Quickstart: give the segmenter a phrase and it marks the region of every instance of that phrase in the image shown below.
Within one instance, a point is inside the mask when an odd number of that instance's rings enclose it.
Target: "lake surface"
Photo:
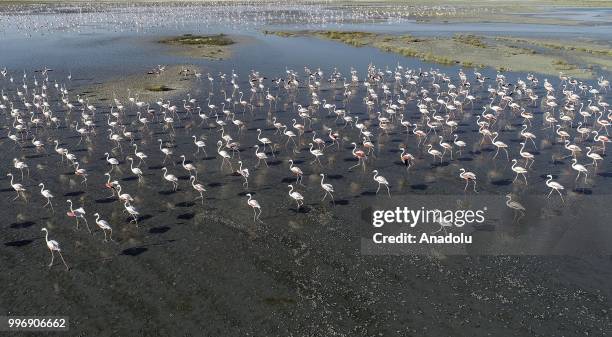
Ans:
[[[515,335],[547,334],[558,329],[558,317],[565,314],[569,324],[561,330],[570,337],[588,331],[596,335],[610,327],[610,242],[612,230],[608,223],[611,179],[610,158],[605,154],[597,169],[589,167],[589,178],[577,180],[563,144],[544,121],[544,75],[534,74],[541,82],[533,87],[537,102],[516,98],[535,117],[528,130],[536,135],[535,147],[527,147],[537,158],[527,175],[529,184],[513,183],[512,163],[489,142],[482,145],[476,122],[484,106],[491,106],[489,85],[495,86],[496,70],[478,70],[489,79],[479,86],[471,69],[465,69],[475,101],[454,114],[457,135],[468,144],[463,154],[437,162],[397,121],[388,133],[381,132],[376,110],[368,110],[363,99],[369,94],[364,84],[369,65],[375,65],[390,85],[390,98],[403,97],[402,88],[410,89],[402,113],[409,122],[424,125],[417,106],[421,101],[420,86],[426,87],[435,103],[434,74],[422,78],[418,86],[398,85],[392,76],[399,64],[404,71],[444,73],[457,85],[460,68],[429,63],[365,47],[361,48],[307,37],[285,38],[261,33],[264,29],[334,29],[449,36],[458,32],[534,37],[608,39],[612,34],[608,9],[580,10],[580,19],[591,23],[567,26],[478,23],[422,23],[323,5],[108,5],[92,6],[56,5],[0,9],[0,69],[6,67],[15,81],[0,77],[0,88],[26,109],[15,93],[21,89],[24,70],[31,89],[35,77],[42,82],[41,69],[49,68],[49,84],[63,83],[75,102],[77,93],[96,102],[97,133],[82,141],[72,126],[80,121],[81,105],[68,113],[57,90],[50,87],[48,102],[62,123],[58,128],[45,126],[31,134],[49,143],[43,153],[28,142],[18,146],[2,132],[0,146],[4,154],[1,169],[19,176],[10,159],[21,158],[30,165],[30,177],[24,181],[31,201],[16,200],[4,173],[0,196],[10,207],[0,209],[0,264],[9,271],[0,280],[4,285],[0,310],[12,313],[70,315],[76,331],[110,335],[108,320],[124,335],[166,335],[175,331],[194,334],[203,331],[219,335],[351,336],[458,335],[458,326],[480,324],[466,329],[472,336],[519,331]],[[251,111],[233,103],[227,105],[247,126],[239,133],[217,108],[229,134],[241,144],[240,158],[250,170],[249,187],[245,189],[242,178],[221,165],[214,146],[221,135],[213,113],[203,125],[197,114],[190,115],[182,108],[184,96],[169,99],[180,108],[172,131],[156,120],[145,128],[137,123],[138,108],[127,100],[128,92],[115,93],[127,108],[118,123],[136,134],[134,141],[149,157],[142,166],[146,182],[138,184],[125,157],[134,153],[129,141],[124,141],[123,149],[109,152],[122,163],[114,175],[141,213],[137,229],[104,185],[109,167],[104,154],[113,147],[106,130],[113,99],[91,90],[92,85],[148,71],[158,65],[190,64],[201,68],[203,77],[192,81],[191,95],[207,114],[207,104],[224,105],[224,93],[239,101],[238,89],[253,107]],[[477,244],[456,250],[416,252],[401,248],[384,251],[369,244],[372,210],[403,207],[488,208],[486,224],[465,227]],[[222,61],[176,56],[156,39],[185,33],[202,34],[222,33],[246,37],[246,42],[232,47],[232,57]],[[358,129],[323,108],[317,108],[310,123],[298,117],[298,105],[313,108],[305,67],[324,72],[317,97],[345,110],[372,131],[374,147],[365,173],[351,154],[351,142],[363,140]],[[92,228],[95,211],[111,222],[118,243],[103,243],[101,234],[74,230],[74,219],[66,216],[66,198],[86,208]],[[509,159],[517,158],[523,118],[507,109],[495,128],[510,147]],[[54,238],[61,243],[72,270],[64,274],[61,265],[46,269],[48,255],[39,228],[50,227]],[[76,155],[90,174],[87,187],[51,148],[54,139]],[[340,132],[341,146],[327,144],[321,166],[313,163],[308,144],[329,129]],[[295,154],[284,136],[277,135],[271,117],[291,127],[294,118],[307,126]],[[305,206],[299,209],[288,195],[288,184],[296,185],[287,161],[291,159],[303,170]],[[267,150],[269,167],[256,163],[257,128],[279,145],[277,153]],[[203,206],[189,183],[189,174],[181,166],[180,153],[198,168],[198,180],[207,188]],[[271,80],[286,77],[288,69],[300,74],[300,88],[290,92],[275,86]],[[266,91],[249,92],[252,70],[258,71],[278,103],[265,101]],[[529,210],[518,224],[504,201],[510,192]],[[563,204],[555,193],[547,200],[546,174],[551,174],[566,187]],[[41,208],[38,181],[54,192],[55,213]],[[472,192],[458,175],[460,168],[466,168],[478,175],[478,194]],[[252,193],[262,206],[262,223],[253,222],[245,193]],[[320,173],[334,186],[335,203],[321,202]],[[580,147],[597,145],[591,138],[582,142],[575,131],[581,115],[564,127]],[[389,181],[391,198],[371,179],[375,168]],[[416,159],[408,172],[399,158],[404,143]],[[178,179],[179,191],[161,177],[164,164]],[[207,154],[196,154],[192,136],[206,139]],[[354,69],[361,79],[349,86],[350,100],[342,83]],[[175,154],[165,163],[157,139],[161,139]],[[558,78],[549,78],[561,105],[563,85]],[[505,73],[508,84],[528,77],[523,73]],[[2,111],[3,127],[10,131],[14,118]],[[561,17],[575,12],[566,9],[538,15]],[[235,73],[238,90],[219,76]],[[343,75],[335,85],[325,81],[335,70]],[[601,89],[602,101],[611,101],[612,93]],[[440,132],[446,142],[453,139],[451,132]],[[501,314],[495,319],[482,319],[493,311]],[[595,95],[580,91],[585,103]],[[438,148],[438,139],[432,134],[427,139]],[[544,313],[542,321],[533,318],[531,312]],[[441,115],[449,113],[440,107],[431,108]],[[585,311],[564,310],[585,305]],[[590,162],[583,152],[579,163]],[[149,101],[159,117],[160,107]],[[441,93],[452,90],[443,82]],[[206,74],[216,78],[211,87]],[[142,323],[158,319],[159,325]],[[598,87],[595,78],[586,84]],[[375,90],[384,97],[380,84]],[[235,171],[238,158],[231,159]]]

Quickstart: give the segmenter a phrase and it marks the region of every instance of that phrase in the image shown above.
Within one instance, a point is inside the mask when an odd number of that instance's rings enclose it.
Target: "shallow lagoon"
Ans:
[[[180,164],[167,166],[179,177],[180,190],[174,194],[161,178],[157,137],[171,142],[176,155],[193,152],[192,133],[218,139],[217,131],[194,123],[185,117],[172,137],[157,123],[135,139],[149,156],[144,185],[139,186],[122,163],[121,183],[142,212],[141,227],[128,226],[120,205],[103,189],[104,177],[92,174],[86,190],[49,147],[49,156],[17,147],[3,134],[0,140],[7,159],[26,153],[33,180],[44,180],[56,195],[56,213],[33,213],[22,204],[0,211],[3,220],[0,262],[8,271],[2,279],[2,310],[17,314],[54,313],[71,316],[76,331],[111,335],[113,330],[123,334],[160,335],[207,332],[222,335],[292,335],[301,336],[358,335],[447,335],[461,326],[474,337],[489,333],[544,334],[558,328],[558,314],[566,315],[570,323],[563,330],[566,335],[604,332],[610,325],[610,256],[479,256],[510,248],[512,255],[546,255],[550,254],[599,255],[612,233],[601,218],[609,198],[609,157],[588,185],[573,185],[574,172],[568,170],[568,160],[552,161],[560,147],[539,147],[529,187],[509,183],[513,176],[503,153],[495,162],[490,146],[436,166],[426,152],[417,154],[416,166],[407,174],[399,159],[399,143],[414,143],[398,128],[389,135],[376,138],[376,156],[364,175],[360,168],[348,171],[353,164],[348,143],[342,143],[341,152],[326,151],[324,171],[336,189],[336,205],[320,202],[319,169],[309,164],[312,156],[303,148],[297,164],[304,169],[306,207],[298,213],[284,186],[294,181],[288,169],[286,150],[269,160],[270,168],[252,169],[248,191],[241,186],[241,178],[221,170],[212,141],[208,141],[208,157],[193,159],[208,190],[203,207],[197,202]],[[408,68],[437,68],[456,79],[458,68],[426,63],[369,48],[357,48],[312,38],[285,38],[261,34],[260,29],[288,28],[313,28],[312,24],[267,25],[257,22],[243,28],[214,24],[201,26],[188,20],[179,26],[115,32],[104,24],[104,13],[98,24],[79,27],[80,32],[62,31],[46,34],[3,31],[1,61],[18,80],[22,71],[51,67],[50,77],[62,82],[71,71],[70,91],[98,100],[90,85],[133,74],[140,74],[160,64],[192,64],[211,74],[237,72],[241,89],[248,91],[247,74],[254,68],[269,79],[284,75],[287,68],[301,72],[305,66],[330,74],[335,68],[347,75],[352,66],[363,76],[368,64],[393,69],[398,63]],[[486,226],[472,229],[484,244],[470,252],[476,257],[438,255],[370,256],[361,244],[368,208],[389,208],[410,203],[434,205],[468,200],[478,204],[478,198],[496,201],[494,217]],[[609,27],[556,27],[480,24],[423,24],[407,23],[320,25],[313,27],[402,32],[415,29],[424,34],[461,31],[509,32],[532,35],[592,33],[592,38],[604,37]],[[234,47],[231,59],[216,61],[173,56],[165,46],[155,43],[158,37],[184,33],[224,33],[250,36],[252,40]],[[101,243],[101,236],[73,230],[73,220],[64,216],[64,198],[104,215],[115,226],[117,245]],[[50,140],[59,138],[78,155],[91,173],[108,170],[100,145],[107,135],[102,126],[91,142],[78,143],[80,138],[63,127],[39,135]],[[72,272],[48,271],[44,263],[48,256],[38,229],[47,225],[64,246]],[[577,208],[564,210],[559,203],[542,203],[544,172],[555,172],[563,184],[574,189],[566,195]],[[249,125],[239,142],[253,145],[258,127],[267,137],[275,137],[266,103],[253,113],[237,114]],[[514,192],[535,209],[522,224],[513,224],[503,204],[506,192]],[[468,167],[479,176],[480,197],[463,194],[463,183],[457,176],[459,167]],[[390,180],[393,199],[375,195],[376,186],[368,172],[374,164]],[[359,132],[321,111],[315,125],[326,125],[354,140]],[[466,107],[458,133],[469,143],[475,142],[474,111]],[[252,191],[263,207],[262,224],[253,224],[245,193]],[[192,97],[205,104],[210,88],[205,77],[200,81],[193,79]],[[319,96],[342,106],[342,90],[323,86]],[[370,117],[359,99],[343,106],[362,120]],[[501,136],[516,147],[519,125],[508,125]],[[287,123],[297,107],[280,103],[274,110]],[[98,125],[104,126],[111,98],[98,103]],[[585,223],[601,233],[597,242],[579,236]],[[476,108],[488,102],[486,87],[476,88]],[[540,123],[533,127],[539,139],[553,139]],[[10,200],[14,195],[5,176],[1,197]],[[418,121],[414,100],[405,108],[411,121]],[[250,146],[240,154],[251,166],[255,164]],[[308,102],[308,89],[301,88],[295,102]],[[507,73],[510,82],[527,74]],[[222,99],[217,88],[212,102],[219,105]],[[484,68],[481,72],[494,78],[496,71]],[[354,97],[364,97],[364,87],[357,88]],[[585,311],[564,310],[586,304]],[[75,113],[65,121],[67,125],[77,121]],[[11,168],[8,160],[2,163],[3,172]],[[540,105],[531,110],[541,119]],[[32,198],[29,205],[37,207],[40,200]],[[208,323],[204,327],[195,322],[203,319]],[[34,196],[37,186],[27,186]],[[487,320],[492,310],[499,315]],[[4,80],[3,87],[16,90]],[[533,320],[532,311],[543,317]]]

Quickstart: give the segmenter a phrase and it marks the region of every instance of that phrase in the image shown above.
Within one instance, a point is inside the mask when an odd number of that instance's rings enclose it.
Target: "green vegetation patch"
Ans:
[[[155,92],[165,92],[174,90],[176,90],[172,88],[165,85],[149,85],[151,86],[147,86],[144,88],[148,91]]]
[[[482,38],[478,36],[470,34],[466,35],[458,34],[452,37],[455,42],[458,42],[479,48],[487,48],[487,44],[484,43]]]
[[[227,46],[236,43],[230,38],[224,34],[212,35],[199,35],[185,34],[181,36],[168,38],[160,41],[160,42],[173,44],[192,45],[220,46]]]
[[[371,40],[375,38],[378,34],[366,32],[352,31],[318,31],[314,33],[314,34],[320,37],[328,39],[342,42],[349,45],[357,47],[361,47],[367,45],[372,42]]]

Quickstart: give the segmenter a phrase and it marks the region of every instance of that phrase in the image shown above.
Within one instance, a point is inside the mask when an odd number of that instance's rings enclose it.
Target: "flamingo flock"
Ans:
[[[142,100],[136,92],[115,93],[108,103],[95,102],[84,94],[74,95],[69,78],[55,78],[49,69],[22,74],[3,69],[0,79],[0,116],[9,141],[0,143],[4,151],[16,154],[8,173],[10,187],[16,194],[13,202],[30,203],[29,191],[38,186],[45,204],[39,207],[55,212],[52,199],[69,191],[45,188],[54,177],[52,171],[39,169],[31,175],[30,168],[38,167],[43,160],[58,169],[69,168],[87,194],[102,188],[110,190],[119,207],[137,227],[148,197],[142,189],[146,186],[206,205],[207,195],[220,178],[247,192],[243,202],[253,210],[253,223],[263,224],[262,213],[277,206],[258,202],[252,197],[265,193],[258,178],[266,172],[277,190],[272,192],[285,199],[298,215],[321,202],[326,207],[337,207],[338,196],[348,197],[347,185],[354,183],[364,191],[386,189],[388,199],[394,194],[410,193],[410,187],[397,182],[404,179],[416,183],[420,172],[450,169],[457,174],[439,176],[445,189],[463,194],[488,192],[495,195],[497,187],[482,170],[490,169],[507,179],[515,195],[508,194],[506,205],[522,216],[527,209],[515,198],[536,183],[549,192],[541,194],[547,198],[558,195],[561,207],[568,197],[566,192],[595,187],[602,177],[597,174],[606,167],[606,148],[612,114],[606,101],[610,83],[601,77],[596,83],[581,82],[561,74],[557,83],[531,75],[511,81],[501,72],[490,78],[476,71],[471,76],[459,69],[458,74],[447,74],[438,70],[408,69],[398,64],[394,67],[379,68],[371,64],[363,75],[353,68],[347,74],[335,69],[328,73],[320,69],[286,70],[283,76],[269,78],[254,70],[242,79],[237,73],[213,75],[207,74],[208,82],[193,78],[194,87],[207,93],[201,101],[190,93],[184,98]],[[76,209],[69,198],[67,216],[75,218],[77,231],[82,220],[91,234],[87,219],[90,215],[83,204]],[[104,235],[104,242],[112,241],[113,226],[95,211],[95,222]],[[60,251],[57,241],[46,241],[52,255]],[[216,144],[216,154],[209,158],[206,149],[209,144]],[[282,188],[285,174],[291,175],[288,191]],[[316,191],[324,196],[318,201],[310,196]],[[84,146],[88,149],[84,156],[79,149]],[[137,180],[137,185],[129,184],[131,177]]]

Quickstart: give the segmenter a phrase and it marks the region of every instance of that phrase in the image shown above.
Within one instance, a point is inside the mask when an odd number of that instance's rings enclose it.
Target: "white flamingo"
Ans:
[[[584,177],[585,183],[587,182],[588,172],[588,171],[585,166],[582,165],[577,163],[577,159],[573,158],[575,159],[572,159],[572,166],[571,164],[572,169],[573,169],[578,172],[575,181],[579,181],[578,180],[581,174],[584,174],[585,178]]]
[[[517,166],[517,161],[518,160],[514,159],[512,161],[513,164],[511,168],[516,174],[515,178],[514,178],[513,182],[516,181],[519,175],[519,174],[523,176],[525,181],[526,185],[528,184],[527,179],[525,173],[529,172],[523,167],[519,166]]]
[[[167,169],[168,168],[164,167],[161,169],[164,173],[163,174],[163,178],[167,181],[171,182],[173,185],[173,191],[176,191],[178,188],[178,179],[175,175],[171,174],[167,174]]]
[[[302,206],[304,202],[304,198],[299,192],[295,191],[293,191],[294,187],[291,184],[287,186],[290,188],[289,194],[290,197],[296,201],[297,205],[297,209],[299,212],[300,207]]]
[[[107,235],[107,231],[109,232],[108,239],[109,237],[111,241],[114,241],[112,237],[112,229],[107,221],[103,220],[100,219],[100,214],[98,213],[93,213],[96,218],[96,220],[95,221],[99,228],[103,231],[104,235],[104,242],[108,242]]]
[[[553,191],[556,191],[560,196],[563,202],[564,202],[564,200],[560,190],[564,190],[564,186],[555,181],[552,181],[553,178],[551,174],[547,175],[546,185],[551,189],[548,195],[547,194],[547,198],[549,198]]]
[[[54,252],[58,252],[66,268],[66,270],[70,270],[65,260],[64,259],[58,242],[54,240],[49,240],[48,237],[48,231],[45,227],[40,230],[45,232],[45,238],[46,244],[51,253],[52,256],[51,261],[48,266],[49,267],[53,266],[54,256]]]
[[[333,203],[334,202],[335,203],[333,195],[334,189],[332,185],[327,183],[324,183],[325,176],[322,172],[320,175],[322,178],[320,184],[322,189],[324,190],[325,194],[322,200],[323,202],[327,196],[328,194],[331,198]]]
[[[514,214],[513,221],[520,221],[520,220],[525,214],[526,209],[525,209],[523,205],[516,201],[513,201],[512,198],[511,194],[507,194],[506,197],[507,198],[506,203],[507,207],[508,207],[514,210]],[[517,220],[517,216],[518,214],[518,218]]]
[[[198,192],[200,196],[194,199],[194,200],[201,199],[202,205],[204,204],[204,200],[203,193],[204,192],[206,191],[205,187],[202,184],[194,182],[196,181],[196,177],[192,175],[191,174],[190,179],[191,183],[194,190]]]
[[[382,184],[383,185],[387,188],[387,189],[389,197],[391,197],[390,194],[389,183],[385,177],[380,175],[378,175],[378,170],[373,170],[372,173],[374,173],[374,178],[373,176],[374,181],[378,183],[378,187],[376,193],[377,195],[379,191]]]
[[[257,200],[253,199],[252,200],[252,195],[249,193],[245,195],[248,197],[247,204],[253,209],[254,213],[254,220],[252,221],[257,222],[257,221],[264,222],[259,219],[259,218],[261,214],[262,210],[260,205]]]
[[[13,182],[14,178],[12,173],[9,173],[6,175],[11,177],[10,186],[16,191],[17,195],[13,200],[15,200],[19,198],[20,196],[25,200],[23,201],[27,201],[25,194],[26,189],[24,188],[22,184]]]
[[[44,183],[39,183],[40,188],[41,186],[41,190],[40,192],[42,196],[46,198],[47,202],[43,207],[44,208],[48,205],[50,205],[51,208],[54,213],[53,205],[51,201],[52,198],[54,197],[50,191],[44,187]]]
[[[292,174],[296,176],[296,184],[304,185],[301,183],[303,176],[303,172],[299,167],[295,166],[293,160],[291,159],[289,160],[290,164],[290,170],[292,173]]]

